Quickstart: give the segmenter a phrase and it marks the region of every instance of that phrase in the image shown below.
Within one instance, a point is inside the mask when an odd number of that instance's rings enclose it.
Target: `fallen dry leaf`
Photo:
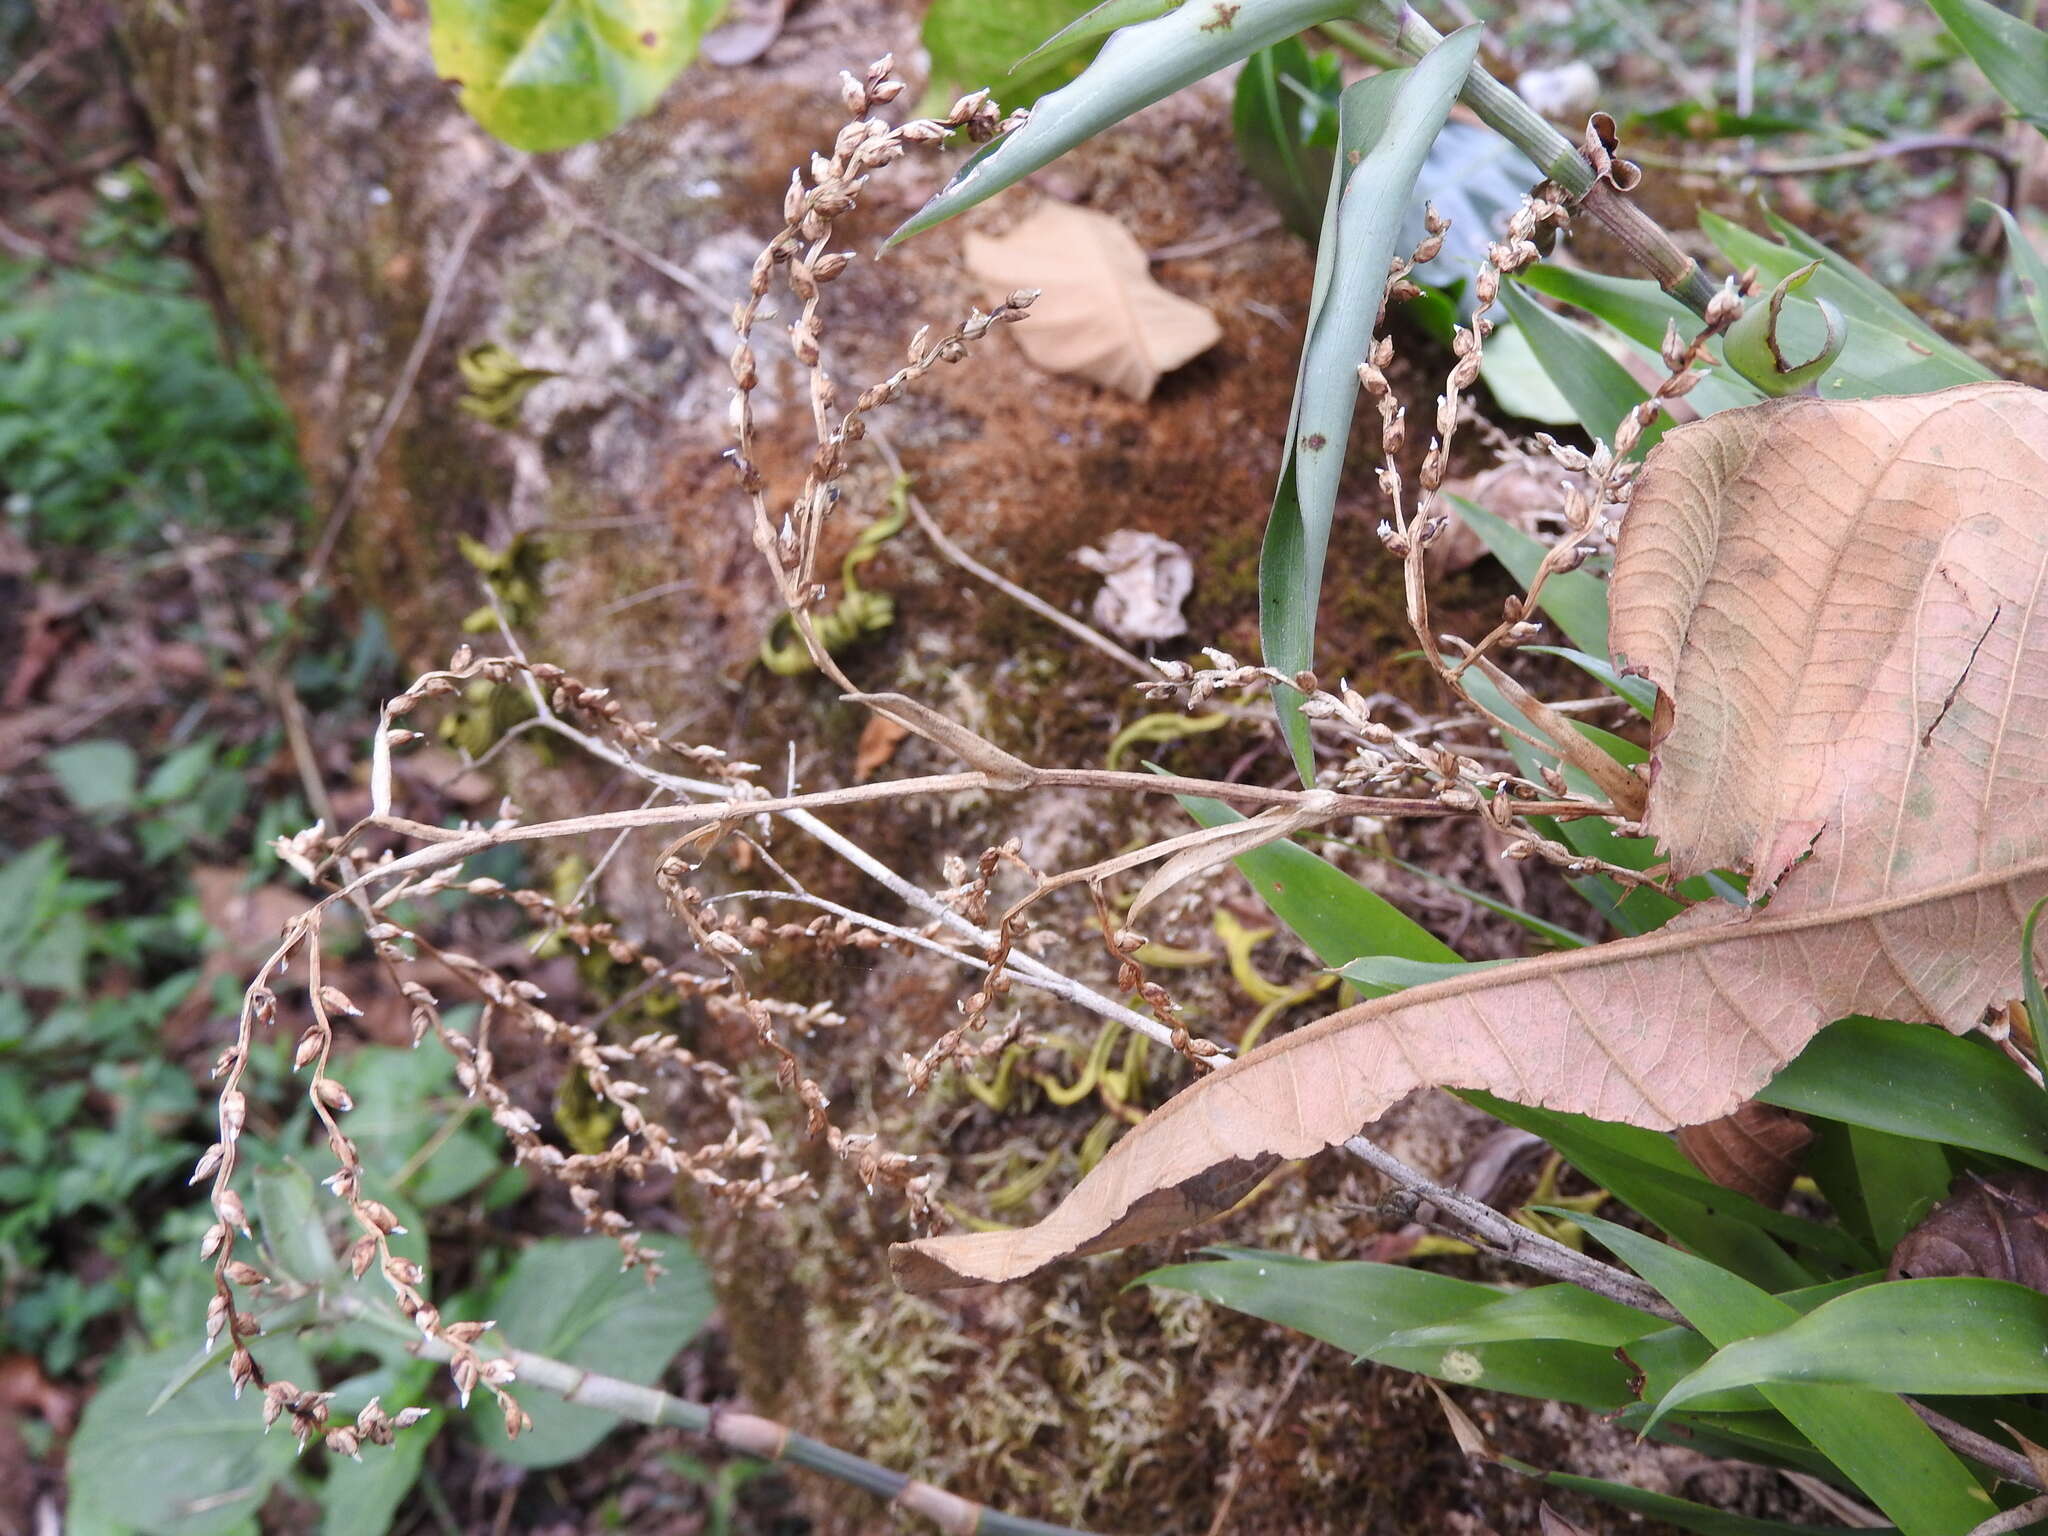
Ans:
[[[1678,1130],[1677,1139],[1682,1151],[1699,1171],[1714,1182],[1773,1208],[1782,1207],[1815,1134],[1803,1115],[1753,1100],[1724,1116]]]
[[[1208,309],[1165,290],[1152,280],[1146,255],[1128,231],[1112,217],[1065,203],[1047,202],[1005,236],[966,235],[963,242],[965,263],[972,275],[1006,292],[1033,288],[1041,290],[1024,323],[1009,331],[1031,364],[1047,372],[1073,375],[1141,400],[1148,399],[1161,376],[1183,365],[1220,340],[1221,329]]]
[[[1101,549],[1083,548],[1073,555],[1076,562],[1106,577],[1090,609],[1097,625],[1130,642],[1170,640],[1186,633],[1187,627],[1181,608],[1193,587],[1193,562],[1183,547],[1154,533],[1120,528],[1109,535]]]
[[[2048,800],[2038,785],[2048,721],[2048,393],[1993,383],[1878,401],[1778,400],[1671,431],[1650,458],[1623,529],[1612,600],[1615,646],[1661,690],[1648,817],[1682,872],[1748,863],[1766,908],[1703,904],[1647,936],[1468,974],[1344,1010],[1212,1073],[1147,1118],[1037,1227],[898,1244],[891,1267],[911,1290],[1014,1279],[1065,1257],[1141,1242],[1214,1214],[1269,1166],[1336,1146],[1422,1085],[1483,1089],[1517,1101],[1660,1129],[1712,1120],[1747,1100],[1827,1022],[1853,1013],[1925,1021],[1962,1031],[2020,986],[2017,935],[2029,906],[2048,891]]]
[[[865,783],[879,770],[891,761],[901,743],[912,734],[909,726],[891,717],[879,714],[870,714],[857,742],[853,779],[855,783]]]
[[[2006,1280],[2048,1293],[2048,1175],[2033,1169],[2017,1169],[1982,1178],[1968,1172],[1957,1178],[1948,1195],[1896,1244],[1888,1269],[1889,1279],[1965,1276]]]

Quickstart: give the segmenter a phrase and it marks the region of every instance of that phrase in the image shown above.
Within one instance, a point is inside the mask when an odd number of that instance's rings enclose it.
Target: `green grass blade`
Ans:
[[[1869,1389],[1785,1383],[1760,1387],[1765,1397],[1909,1536],[1964,1536],[1997,1509],[1967,1468],[1899,1398]],[[1783,1329],[1799,1316],[1794,1308],[1712,1263],[1609,1222],[1576,1217],[1587,1230],[1664,1295],[1719,1350],[1742,1339]]]
[[[1384,71],[1348,87],[1340,100],[1338,153],[1325,214],[1285,453],[1260,559],[1260,615],[1264,662],[1289,674],[1310,668],[1325,555],[1359,388],[1357,368],[1366,357],[1404,217],[1420,169],[1476,56],[1481,29],[1470,26],[1448,36],[1412,68]],[[1295,761],[1305,783],[1314,777],[1308,728],[1293,689],[1279,689],[1275,701]]]
[[[1668,1392],[1658,1407],[1660,1415],[1714,1392],[1791,1383],[1859,1387],[1887,1392],[1963,1396],[2048,1392],[2048,1295],[2007,1281],[1970,1277],[1899,1280],[1851,1292],[1772,1332],[1732,1342]]]
[[[973,207],[1146,106],[1313,25],[1350,13],[1345,0],[1188,0],[1167,13],[1115,31],[1086,70],[1070,84],[1037,100],[1027,123],[993,141],[971,158],[926,205],[888,239],[891,246]]]
[[[1654,684],[1639,676],[1624,676],[1608,661],[1581,650],[1555,646],[1529,645],[1520,649],[1540,654],[1554,655],[1571,662],[1627,702],[1644,718],[1653,718],[1657,690]]]
[[[1954,1036],[1934,1026],[1854,1017],[1824,1028],[1758,1095],[1764,1102],[1899,1135],[1987,1152],[2048,1170],[2048,1120],[2043,1120],[2041,1093],[2010,1060],[1983,1040]]]
[[[2023,119],[2048,134],[2048,31],[2032,26],[1985,0],[1929,0],[1930,6],[1999,93]]]

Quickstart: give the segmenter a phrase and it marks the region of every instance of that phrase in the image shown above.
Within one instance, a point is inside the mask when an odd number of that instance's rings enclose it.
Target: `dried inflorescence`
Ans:
[[[755,780],[759,770],[710,748],[674,745],[603,690],[518,654],[478,658],[466,648],[385,704],[373,748],[370,820],[341,837],[317,826],[278,844],[281,858],[332,893],[292,925],[247,992],[234,1043],[220,1057],[220,1135],[193,1177],[210,1181],[214,1218],[201,1247],[216,1268],[208,1341],[228,1336],[234,1384],[264,1386],[266,1424],[289,1414],[296,1433],[351,1456],[411,1421],[369,1405],[353,1424],[329,1425],[325,1394],[263,1379],[245,1341],[261,1330],[236,1295],[277,1283],[235,1254],[252,1229],[235,1181],[249,1108],[241,1085],[256,1036],[277,1024],[285,974],[302,965],[306,1016],[293,1059],[337,1166],[327,1182],[356,1227],[344,1261],[358,1278],[376,1266],[402,1315],[447,1351],[460,1395],[490,1390],[515,1435],[527,1419],[508,1391],[512,1365],[478,1346],[488,1323],[444,1323],[417,1266],[391,1248],[397,1217],[364,1191],[361,1158],[343,1126],[353,1098],[331,1071],[338,1022],[360,1012],[322,973],[321,922],[342,901],[353,907],[394,990],[409,1002],[416,1046],[431,1034],[512,1147],[514,1161],[562,1184],[588,1229],[618,1238],[627,1267],[659,1268],[605,1191],[618,1181],[670,1174],[741,1210],[771,1210],[804,1189],[729,1066],[704,1059],[669,1031],[616,1038],[626,1002],[659,988],[756,1040],[816,1136],[872,1190],[897,1192],[921,1227],[934,1223],[932,1178],[912,1157],[832,1123],[829,1099],[790,1041],[845,1022],[829,1005],[760,995],[748,964],[766,944],[800,944],[822,954],[918,944],[982,969],[956,1024],[900,1068],[915,1093],[949,1064],[1007,1048],[1021,1023],[972,1044],[1019,978],[1045,985],[1023,912],[1050,891],[1085,881],[1120,990],[1144,1001],[1150,1019],[1057,978],[1098,1012],[1170,1045],[1202,1071],[1228,1051],[1188,1031],[1173,998],[1138,963],[1144,939],[1114,915],[1105,882],[1151,855],[1143,850],[1058,876],[1031,869],[1014,839],[947,867],[948,891],[924,892],[837,841],[833,846],[921,908],[931,924],[915,932],[844,910],[797,924],[722,909],[695,876],[715,844],[758,816],[798,816],[835,795],[775,797]],[[1208,667],[1162,660],[1146,695],[1203,702],[1278,687],[1304,695],[1303,714],[1346,745],[1298,807],[1315,824],[1333,819],[1344,794],[1409,814],[1481,815],[1503,834],[1507,854],[1642,883],[1648,876],[1582,857],[1530,829],[1524,815],[1601,815],[1628,827],[1631,782],[1616,781],[1608,804],[1573,795],[1555,769],[1521,777],[1481,735],[1498,727],[1552,753],[1565,749],[1494,715],[1462,682],[1466,670],[1537,634],[1533,603],[1546,577],[1572,569],[1609,533],[1634,473],[1628,455],[1657,411],[1695,386],[1712,340],[1741,310],[1733,290],[1718,299],[1698,337],[1666,339],[1667,380],[1590,454],[1543,441],[1553,460],[1586,479],[1565,492],[1560,535],[1529,591],[1476,646],[1433,633],[1423,554],[1449,524],[1438,498],[1503,277],[1537,260],[1540,240],[1567,220],[1564,194],[1547,183],[1527,199],[1481,269],[1411,498],[1398,466],[1407,420],[1387,378],[1392,344],[1382,336],[1358,373],[1381,422],[1384,545],[1402,561],[1410,622],[1434,671],[1464,702],[1456,715],[1431,720],[1398,701],[1208,652]],[[762,249],[734,318],[732,454],[758,546],[814,662],[849,692],[856,692],[809,624],[820,538],[868,414],[896,401],[940,363],[957,363],[996,326],[1021,319],[1034,294],[1020,291],[937,338],[920,328],[900,369],[860,393],[844,413],[824,361],[823,293],[851,260],[826,248],[875,171],[959,131],[981,141],[1003,126],[985,91],[960,99],[946,116],[891,127],[870,115],[902,94],[887,58],[840,83],[849,119],[830,150],[792,177],[781,231]],[[527,692],[530,721],[685,802],[635,823],[615,814],[525,826],[508,807],[491,827],[449,831],[395,815],[392,754],[423,737],[401,721],[480,682]],[[687,828],[661,855],[654,877],[696,958],[666,961],[579,903],[462,874],[462,857],[503,842],[661,823]],[[586,1020],[558,1017],[539,988],[400,921],[400,906],[443,891],[512,904],[535,926],[640,977],[637,987]],[[789,329],[792,354],[807,376],[816,444],[801,488],[780,518],[771,513],[755,454],[752,396],[761,379],[752,337],[779,272],[801,307]],[[502,1078],[496,1045],[513,1029],[583,1080],[617,1123],[617,1138],[599,1152],[562,1151]],[[917,729],[976,769],[930,782],[1014,791],[1050,779],[925,710]],[[658,1096],[707,1107],[725,1122],[722,1137],[689,1145],[659,1114]],[[473,1033],[452,1028],[419,968],[426,961],[482,1004]],[[1031,889],[988,924],[992,884],[1005,868],[1021,872]],[[1063,769],[1056,782],[1130,790],[1145,776]],[[1436,256],[1449,225],[1430,209],[1415,263]],[[366,851],[372,828],[422,844],[412,855]],[[1408,295],[1407,263],[1395,264],[1386,301]],[[660,753],[704,776],[688,780],[650,763]],[[917,794],[915,783],[844,794]],[[1277,807],[1289,792],[1265,790],[1255,804]]]

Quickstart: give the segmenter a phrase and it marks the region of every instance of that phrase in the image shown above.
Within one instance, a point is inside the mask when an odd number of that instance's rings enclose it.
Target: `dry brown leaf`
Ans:
[[[1678,1130],[1677,1139],[1682,1151],[1699,1171],[1714,1182],[1770,1207],[1779,1208],[1789,1193],[1815,1134],[1803,1115],[1751,1099],[1728,1115]]]
[[[1783,880],[1765,909],[1703,904],[1649,936],[1479,971],[1344,1010],[1210,1074],[1147,1118],[1038,1227],[898,1244],[891,1257],[899,1282],[916,1290],[1017,1278],[1065,1257],[1139,1242],[1216,1213],[1256,1170],[1339,1144],[1418,1086],[1481,1088],[1512,1100],[1660,1129],[1712,1120],[1749,1098],[1829,1020],[1858,1013],[1966,1027],[2020,986],[2017,935],[2029,905],[2048,891],[2048,798],[2038,789],[2048,730],[2048,394],[1998,383],[1878,402],[1788,400],[1721,414],[1669,433],[1650,459],[1624,527],[1613,592],[1616,645],[1660,687],[1660,734],[1647,816],[1687,871],[1753,860],[1758,889]]]
[[[1025,322],[1010,331],[1029,362],[1044,371],[1076,376],[1140,400],[1148,399],[1161,376],[1181,366],[1220,340],[1221,329],[1208,309],[1165,290],[1152,280],[1146,255],[1128,231],[1115,218],[1068,204],[1048,201],[1005,236],[966,235],[963,242],[965,262],[972,275],[1006,292],[1034,288],[1041,291]]]
[[[871,714],[863,728],[856,747],[853,778],[854,783],[865,783],[878,771],[892,760],[900,744],[912,734],[910,727],[899,720],[883,714]]]
[[[1947,1196],[1898,1242],[1889,1261],[1888,1277],[1894,1279],[1946,1276],[1971,1276],[2005,1280],[2048,1293],[2048,1175],[2034,1169],[2020,1169],[1983,1177],[1968,1172],[1958,1177]]]

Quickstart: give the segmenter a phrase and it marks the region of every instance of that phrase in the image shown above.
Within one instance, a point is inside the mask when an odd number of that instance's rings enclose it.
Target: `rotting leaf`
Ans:
[[[1076,376],[1139,400],[1148,399],[1161,376],[1183,365],[1221,339],[1221,329],[1207,308],[1169,292],[1152,280],[1145,254],[1129,231],[1110,215],[1049,201],[1007,234],[999,237],[968,234],[963,241],[965,264],[975,277],[1006,291],[1035,288],[1041,292],[1025,323],[1012,332],[1027,361],[1043,371]]]
[[[1803,1115],[1753,1099],[1727,1115],[1679,1130],[1677,1142],[1693,1165],[1711,1181],[1774,1208],[1781,1206],[1798,1174],[1802,1158],[1815,1134]]]
[[[1895,1246],[1887,1274],[1892,1280],[1946,1276],[1979,1277],[2009,1281],[2048,1293],[2048,1175],[2030,1168],[1984,1177],[1969,1173],[1959,1176],[1947,1197]]]
[[[1614,647],[1661,690],[1647,819],[1681,876],[1747,864],[1763,907],[1702,904],[1647,936],[1460,976],[1344,1010],[1215,1071],[1152,1113],[1039,1226],[1019,1231],[926,1239],[891,1251],[897,1280],[913,1290],[1014,1279],[1066,1257],[1139,1242],[1216,1213],[1228,1175],[1340,1144],[1414,1088],[1435,1085],[1485,1090],[1519,1102],[1660,1129],[1715,1119],[1751,1097],[1829,1021],[1857,1013],[1935,1023],[1961,1033],[2021,985],[2013,937],[2033,900],[2048,891],[2048,808],[2033,771],[2048,743],[2048,625],[2035,614],[2048,587],[2048,394],[1993,383],[1878,401],[1783,400],[1720,414],[1670,433],[1646,467],[1624,527],[1614,580]]]

